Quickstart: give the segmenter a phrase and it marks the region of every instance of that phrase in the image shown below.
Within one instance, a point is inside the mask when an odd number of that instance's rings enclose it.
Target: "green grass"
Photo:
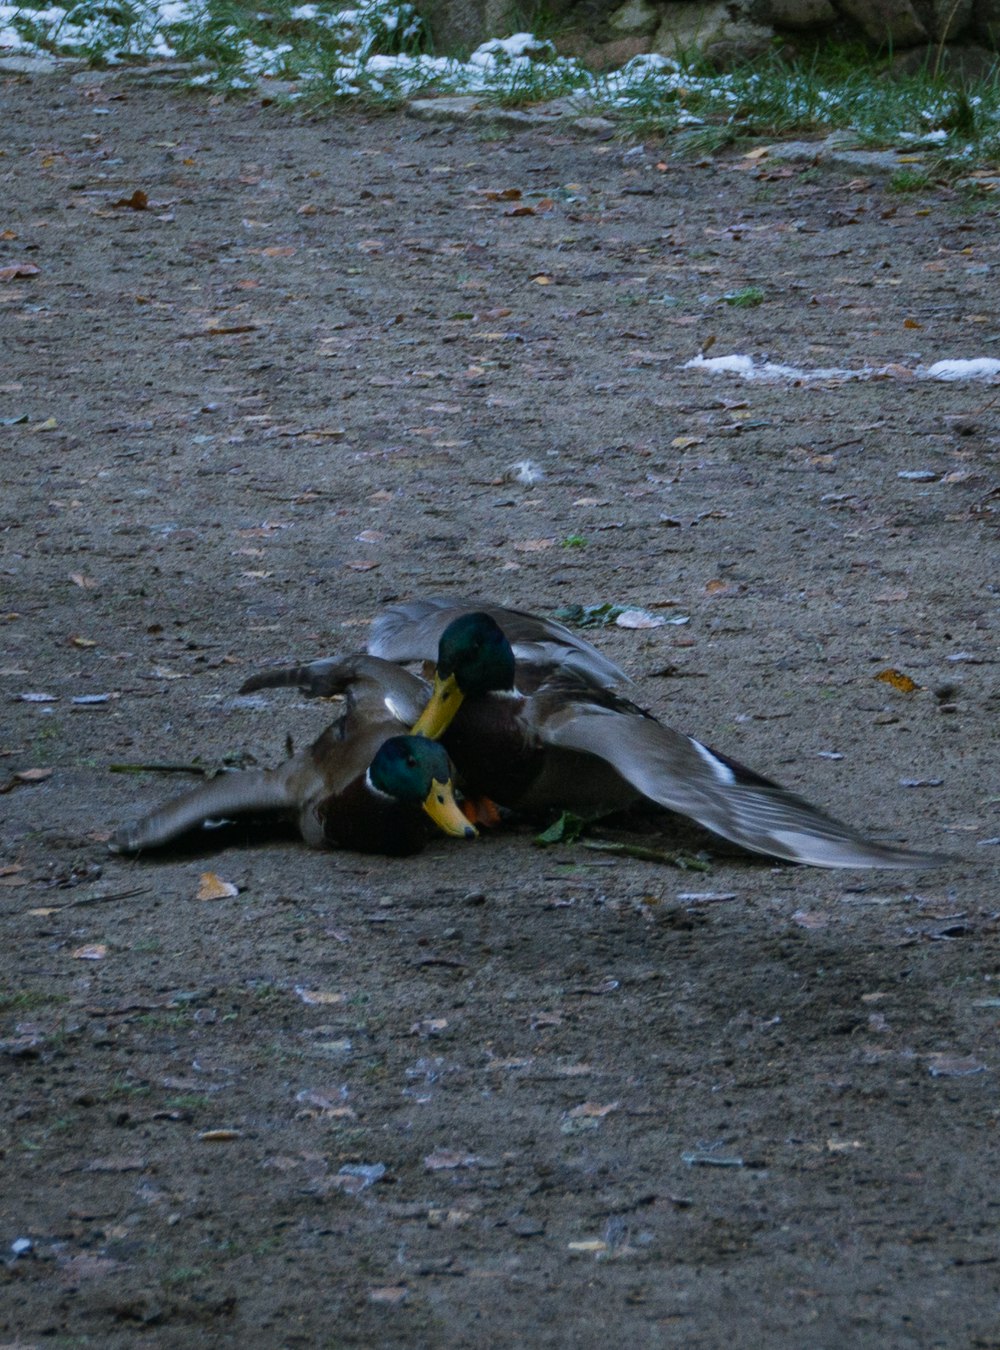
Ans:
[[[900,169],[892,174],[887,185],[889,191],[902,194],[923,191],[931,186],[931,179],[926,171],[919,169]]]
[[[764,293],[761,288],[754,286],[749,286],[736,291],[727,293],[721,297],[723,302],[735,308],[752,308],[760,305],[764,299]]]
[[[623,137],[667,139],[671,154],[706,157],[724,149],[778,138],[841,135],[852,146],[903,149],[923,154],[928,175],[1000,163],[1000,63],[988,77],[963,82],[942,74],[941,52],[931,54],[924,69],[903,77],[893,71],[889,54],[827,43],[793,62],[777,50],[735,71],[716,73],[692,53],[678,49],[671,60],[638,60],[621,71],[597,76],[574,60],[559,58],[545,37],[533,39],[529,55],[510,55],[485,43],[473,62],[432,55],[429,32],[410,5],[397,0],[360,0],[345,22],[332,0],[307,5],[275,0],[264,8],[231,0],[189,0],[186,12],[175,8],[161,21],[156,0],[63,0],[64,8],[33,0],[19,9],[9,24],[38,50],[84,57],[97,66],[171,58],[188,64],[190,85],[224,93],[256,92],[274,101],[313,105],[354,102],[371,109],[392,109],[416,93],[474,93],[479,101],[513,109],[569,96],[582,112],[612,114]],[[559,18],[532,5],[534,32],[559,33]]]

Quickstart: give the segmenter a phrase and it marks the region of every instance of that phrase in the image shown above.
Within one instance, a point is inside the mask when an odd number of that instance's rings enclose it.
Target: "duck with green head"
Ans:
[[[347,704],[341,718],[325,730],[312,745],[275,769],[222,773],[116,832],[110,844],[114,851],[131,853],[163,845],[210,819],[264,814],[295,818],[306,842],[314,847],[333,846],[400,856],[419,851],[436,828],[448,835],[470,839],[476,833],[455,802],[452,786],[452,769],[445,748],[426,738],[401,734],[400,716],[412,721],[427,693],[423,682],[402,669],[364,655],[325,663],[326,691],[331,695],[344,695]]]
[[[412,732],[444,740],[467,793],[486,795],[501,805],[524,811],[569,810],[585,818],[620,810],[643,798],[689,817],[718,834],[754,852],[816,866],[906,868],[939,864],[944,858],[876,843],[788,790],[700,742],[666,726],[576,665],[572,670],[566,663],[517,667],[502,625],[502,610],[459,614],[440,633],[433,692]],[[415,643],[408,653],[414,659],[425,656]],[[399,629],[396,641],[406,649]]]

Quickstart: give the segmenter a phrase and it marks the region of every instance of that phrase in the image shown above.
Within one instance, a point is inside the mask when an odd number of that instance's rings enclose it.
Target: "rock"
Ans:
[[[946,78],[959,86],[971,80],[986,80],[990,78],[997,65],[997,53],[981,46],[952,44],[948,45],[933,44],[912,49],[903,53],[893,61],[891,72],[893,76],[909,77],[927,70]]]
[[[576,112],[576,107],[571,99],[552,100],[528,109],[513,109],[482,101],[474,95],[413,98],[406,103],[406,111],[408,115],[421,120],[433,122],[459,122],[474,125],[502,126],[517,130],[534,129],[559,125]]]
[[[767,23],[779,29],[795,31],[804,31],[833,24],[836,20],[837,14],[830,0],[765,0],[764,4],[755,8],[754,13],[758,21]]]
[[[600,43],[580,31],[559,36],[556,40],[557,53],[561,56],[578,58],[589,68],[599,73],[619,69],[635,56],[648,53],[651,47],[652,38],[636,36]]]
[[[861,25],[866,36],[876,43],[894,48],[909,47],[928,41],[928,31],[921,22],[909,0],[839,0],[841,11]]]
[[[608,26],[615,33],[623,37],[650,36],[655,32],[660,22],[660,13],[648,0],[628,0],[608,18]]]
[[[438,53],[469,52],[488,39],[504,35],[512,31],[509,21],[511,7],[507,0],[422,0],[417,9],[428,26],[434,48]]]
[[[972,34],[977,40],[995,52],[1000,48],[1000,0],[974,0],[971,27]]]
[[[971,22],[973,9],[973,0],[930,0],[930,30],[932,38],[939,42],[950,42],[967,30]]]
[[[16,55],[0,57],[0,74],[20,74],[33,75],[48,74],[66,70],[66,62],[46,54],[37,54],[33,55]]]
[[[606,137],[612,135],[616,130],[616,123],[607,118],[598,116],[586,116],[575,119],[572,123],[572,128],[584,134]]]
[[[672,57],[680,53],[688,53],[719,37],[732,22],[727,5],[723,3],[714,3],[710,0],[697,0],[693,3],[685,3],[681,0],[670,0],[661,6],[661,21],[653,42],[652,50],[657,53]]]
[[[660,7],[662,19],[652,43],[652,52],[671,57],[699,52],[723,68],[740,62],[766,51],[773,44],[773,29],[744,19],[733,18],[728,4],[702,0],[691,3],[669,0]]]

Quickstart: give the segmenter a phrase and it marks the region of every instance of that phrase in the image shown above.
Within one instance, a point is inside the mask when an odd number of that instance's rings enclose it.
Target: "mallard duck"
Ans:
[[[558,808],[586,817],[621,810],[642,797],[685,816],[751,851],[813,866],[905,868],[939,864],[944,858],[876,843],[788,790],[691,737],[675,731],[588,675],[586,663],[516,664],[506,629],[532,618],[493,606],[453,617],[439,635],[433,694],[412,731],[434,738],[442,736],[467,792],[522,811]],[[392,630],[391,649],[398,660],[422,660],[429,656],[428,639],[441,616],[442,601],[397,608],[390,618],[376,620],[374,646],[387,647],[379,635]]]
[[[397,734],[416,718],[428,692],[426,683],[399,667],[364,655],[323,663],[326,693],[346,696],[345,713],[310,746],[274,769],[225,773],[172,800],[150,814],[119,829],[109,845],[116,852],[134,852],[164,844],[211,818],[270,813],[296,818],[305,842],[317,848],[327,845],[400,856],[420,851],[434,825],[448,835],[470,838],[477,833],[454,802],[451,765],[444,747],[423,737]]]
[[[515,660],[522,683],[526,673],[558,669],[565,674],[577,674],[589,685],[609,689],[633,683],[630,676],[592,645],[553,619],[467,598],[431,597],[393,604],[376,616],[371,627],[367,650],[372,655],[397,663],[421,661],[434,665],[442,635],[454,620],[474,612],[487,614],[502,631]],[[509,672],[499,668],[507,655],[494,648],[490,656],[494,677],[506,679]],[[466,653],[467,665],[472,651]]]

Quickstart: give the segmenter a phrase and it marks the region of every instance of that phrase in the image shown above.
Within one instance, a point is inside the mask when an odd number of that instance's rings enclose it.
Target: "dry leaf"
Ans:
[[[393,1305],[399,1304],[407,1298],[409,1289],[404,1285],[392,1285],[388,1286],[375,1287],[369,1290],[369,1300],[374,1303]]]
[[[905,693],[912,693],[921,687],[908,675],[894,668],[886,668],[872,678],[888,684],[899,691]]]
[[[21,263],[0,267],[0,282],[10,281],[16,278],[29,277],[40,274],[41,270],[37,265],[30,263]]]
[[[137,189],[127,198],[121,198],[111,204],[117,208],[125,208],[137,211],[141,211],[146,210],[149,204],[149,200],[147,195],[142,189]]]
[[[346,1002],[346,995],[327,991],[311,990],[296,985],[295,992],[306,1005],[331,1005]]]
[[[83,589],[94,589],[98,584],[96,580],[80,573],[76,572],[69,574],[69,580],[75,585]]]
[[[555,538],[539,538],[541,539],[524,540],[515,542],[513,546],[516,551],[525,552],[531,552],[542,551],[553,547],[556,542]]]
[[[223,880],[216,874],[212,872],[201,873],[199,887],[195,897],[200,900],[213,900],[234,897],[238,895],[238,887],[232,883]]]
[[[367,560],[359,561],[348,562],[346,565],[349,570],[360,572],[366,572],[378,568],[379,564],[377,561]]]
[[[601,1118],[618,1109],[619,1101],[604,1105],[589,1101],[585,1101],[572,1109],[567,1113],[570,1118]]]
[[[447,1170],[475,1166],[479,1160],[476,1155],[463,1153],[455,1150],[440,1150],[424,1158],[425,1167],[429,1170]]]
[[[74,949],[70,954],[73,959],[90,960],[102,960],[107,956],[108,948],[105,944],[89,944]]]
[[[959,1056],[944,1052],[938,1052],[927,1055],[929,1073],[935,1077],[961,1077],[975,1075],[986,1071],[986,1065],[969,1056]]]
[[[203,1142],[229,1142],[242,1138],[242,1131],[231,1129],[214,1129],[201,1132],[197,1136]]]
[[[654,615],[642,609],[626,609],[616,617],[615,622],[616,626],[627,629],[651,629],[666,625],[667,620],[661,616]]]
[[[535,274],[531,279],[534,283],[541,285],[552,285],[554,280],[551,276],[544,274]]]

